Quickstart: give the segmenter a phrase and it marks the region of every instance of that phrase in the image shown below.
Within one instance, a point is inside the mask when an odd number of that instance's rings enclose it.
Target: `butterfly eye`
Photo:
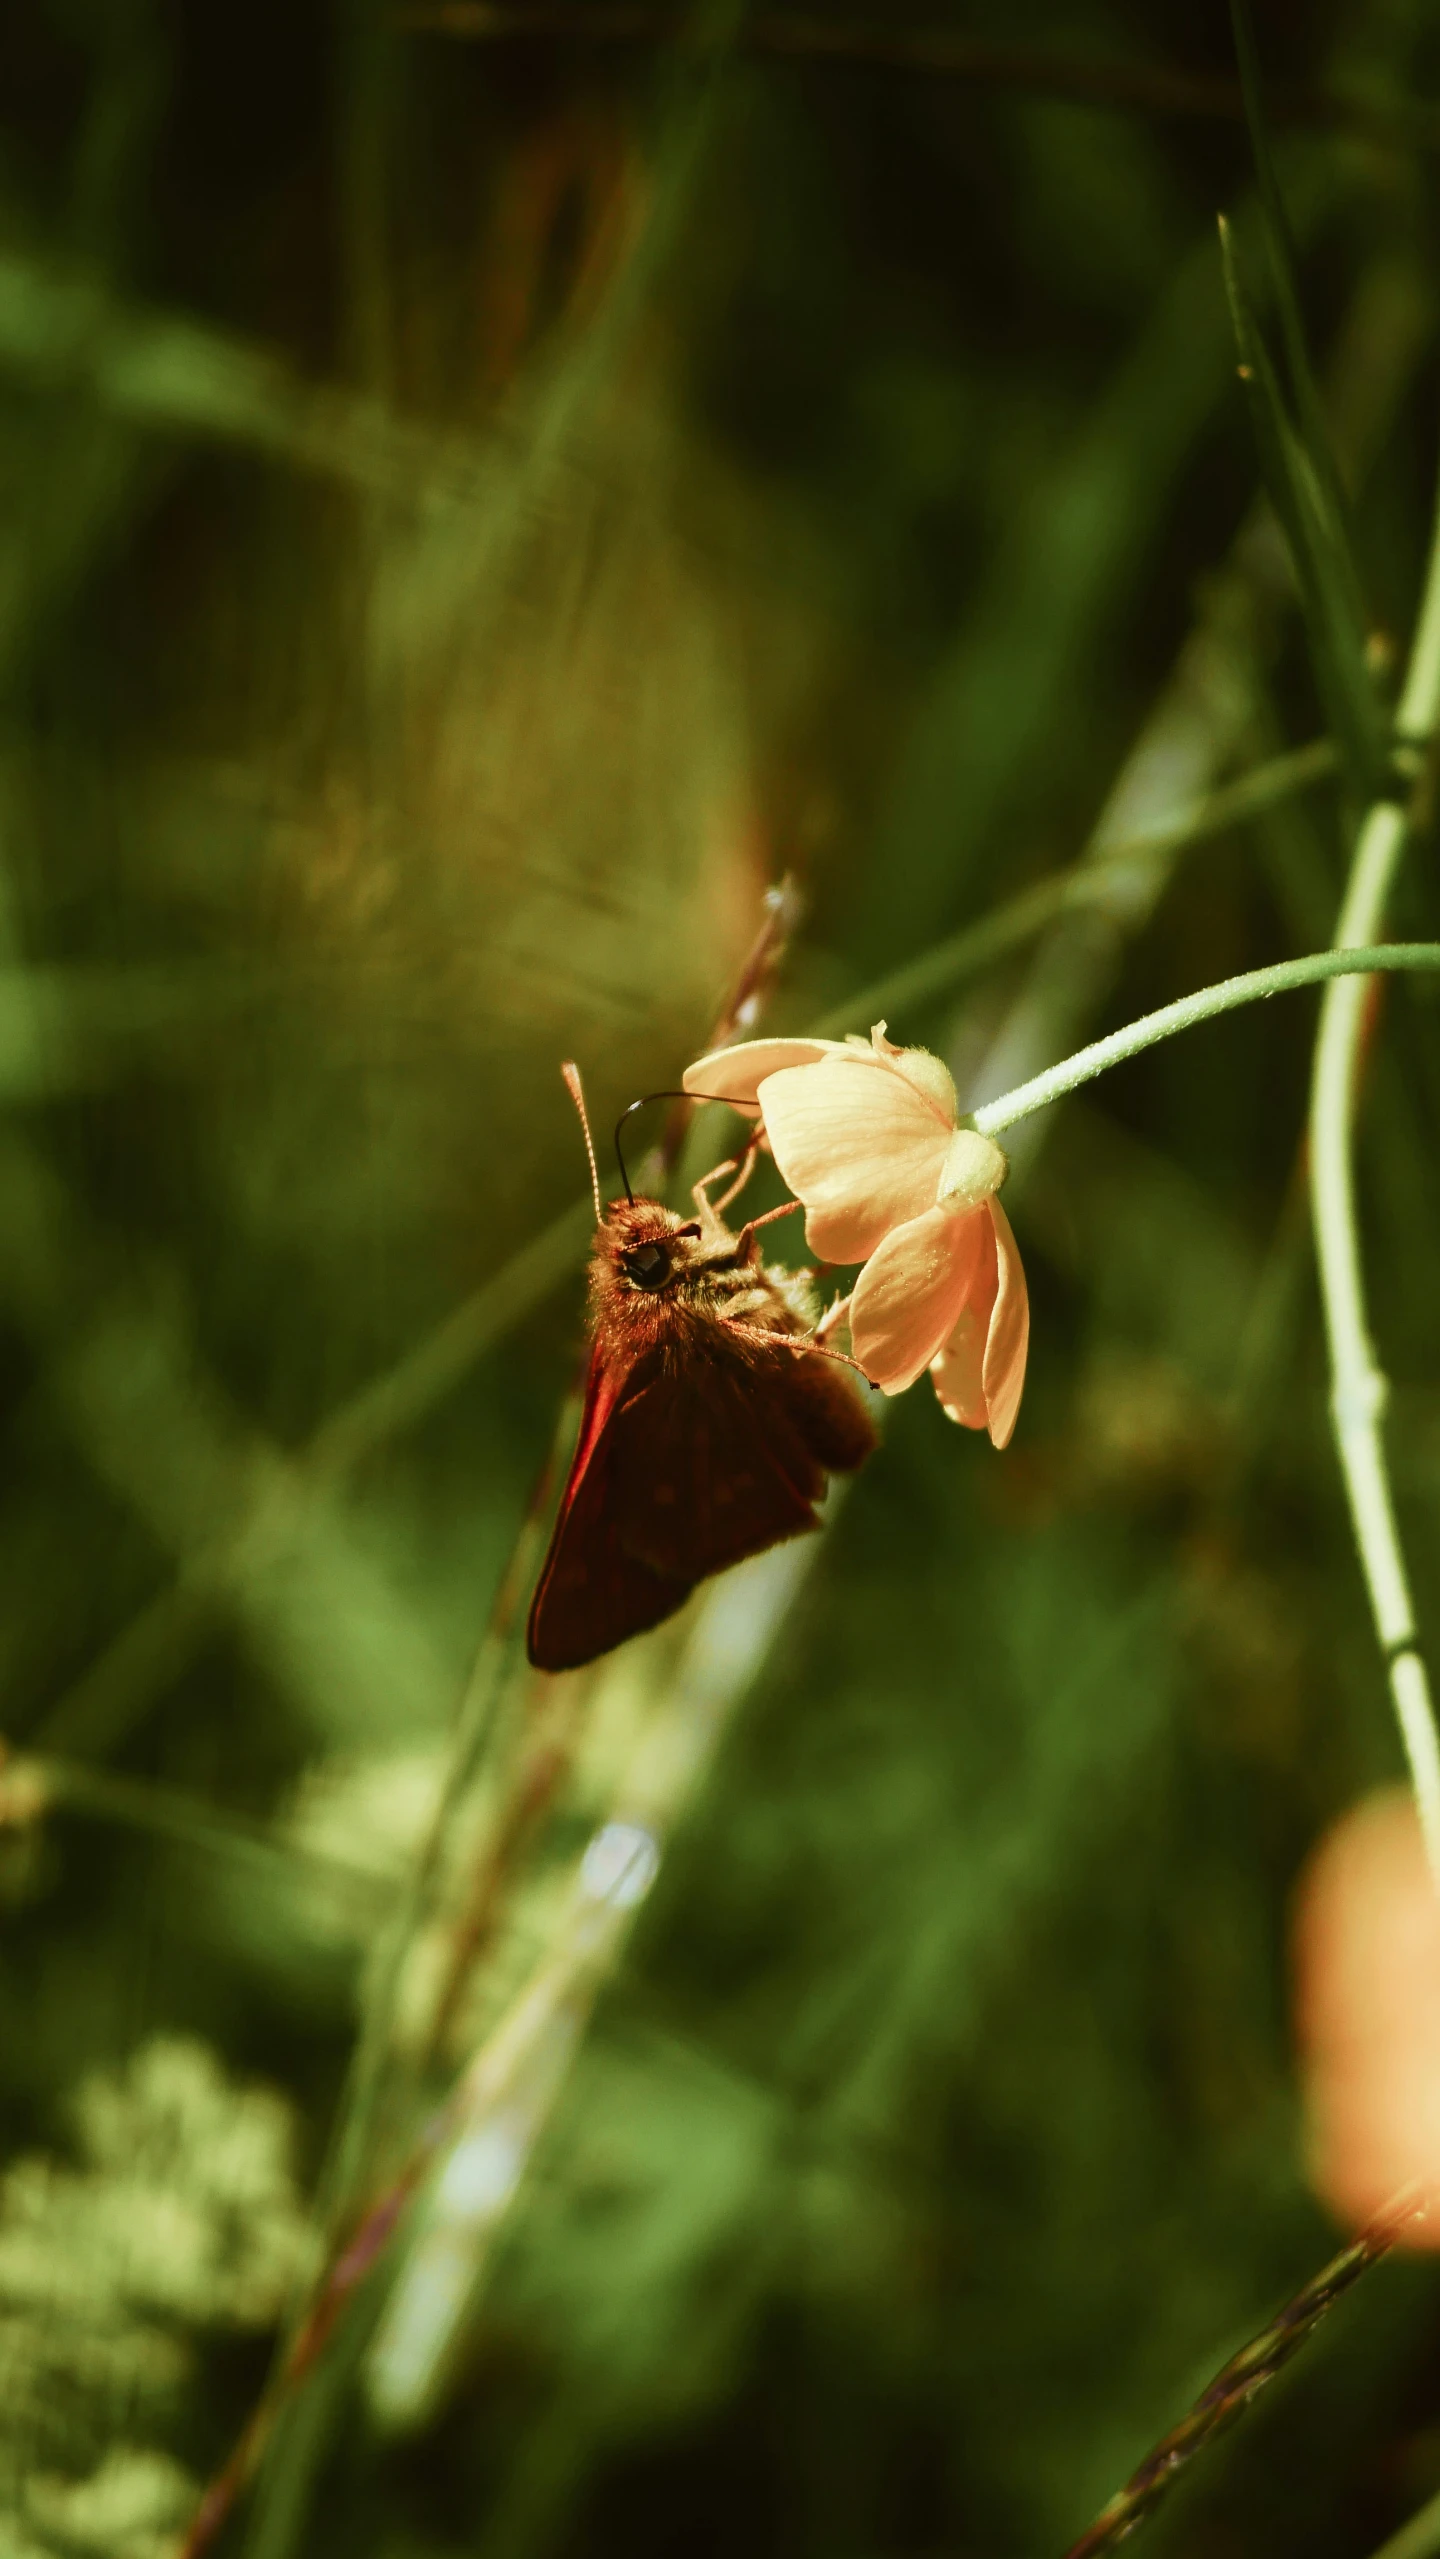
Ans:
[[[670,1276],[670,1257],[664,1246],[656,1242],[646,1242],[621,1255],[622,1266],[633,1283],[642,1289],[654,1290],[664,1285]]]

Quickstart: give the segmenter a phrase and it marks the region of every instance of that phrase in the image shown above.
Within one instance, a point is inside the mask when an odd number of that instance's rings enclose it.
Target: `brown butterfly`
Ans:
[[[631,1195],[604,1208],[577,1069],[563,1070],[586,1131],[598,1230],[589,1274],[591,1349],[579,1438],[528,1621],[527,1657],[547,1672],[581,1666],[677,1611],[700,1580],[783,1540],[815,1529],[828,1473],[855,1470],[876,1446],[876,1430],[844,1363],[818,1343],[809,1276],[765,1265],[756,1229],[799,1206],[793,1202],[732,1232],[722,1215],[748,1178],[758,1150],[718,1167],[694,1187],[695,1216],[688,1220],[656,1201]],[[729,1173],[737,1177],[717,1203],[709,1188]]]

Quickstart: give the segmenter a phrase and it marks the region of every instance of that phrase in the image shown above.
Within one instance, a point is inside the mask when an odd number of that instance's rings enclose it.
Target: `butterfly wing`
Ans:
[[[736,1347],[719,1324],[710,1324],[701,1345],[680,1362],[664,1362],[625,1408],[612,1471],[620,1538],[654,1571],[684,1574],[692,1583],[766,1547],[817,1526],[813,1505],[825,1487],[825,1470],[795,1426],[787,1403],[795,1354]]]
[[[579,1436],[553,1533],[529,1614],[526,1650],[532,1665],[551,1672],[580,1666],[673,1613],[688,1596],[692,1581],[656,1572],[621,1546],[617,1537],[612,1483],[616,1421],[628,1392],[644,1392],[643,1363],[627,1372],[608,1359],[598,1343],[592,1351]]]
[[[818,1464],[830,1474],[855,1471],[876,1448],[879,1434],[847,1368],[835,1359],[813,1352],[800,1356],[785,1354],[785,1372],[777,1381],[777,1393],[790,1424]]]
[[[549,1670],[578,1666],[675,1612],[701,1578],[819,1524],[813,1505],[825,1489],[827,1470],[857,1466],[875,1443],[873,1428],[848,1379],[824,1360],[738,1340],[713,1321],[695,1333],[661,1342],[617,1382],[608,1379],[596,1348],[576,1457],[531,1612],[527,1646],[532,1663]]]

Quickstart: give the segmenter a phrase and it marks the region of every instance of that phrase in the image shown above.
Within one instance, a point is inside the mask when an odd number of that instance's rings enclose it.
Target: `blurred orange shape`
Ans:
[[[1314,1853],[1297,1898],[1294,1945],[1297,2031],[1307,2110],[1309,2176],[1318,2194],[1343,2222],[1358,2227],[1382,2213],[1408,2185],[1418,2186],[1432,2210],[1405,2232],[1405,2245],[1440,2250],[1440,2216],[1432,2206],[1440,2190],[1440,1895],[1430,1874],[1416,1812],[1408,1795],[1396,1789],[1362,1803],[1341,1818]]]

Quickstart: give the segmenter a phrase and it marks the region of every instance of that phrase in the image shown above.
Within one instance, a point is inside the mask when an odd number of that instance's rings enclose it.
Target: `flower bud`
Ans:
[[[973,1207],[999,1190],[1009,1170],[1006,1154],[995,1141],[971,1129],[958,1128],[949,1143],[936,1195],[940,1203],[959,1208]]]

